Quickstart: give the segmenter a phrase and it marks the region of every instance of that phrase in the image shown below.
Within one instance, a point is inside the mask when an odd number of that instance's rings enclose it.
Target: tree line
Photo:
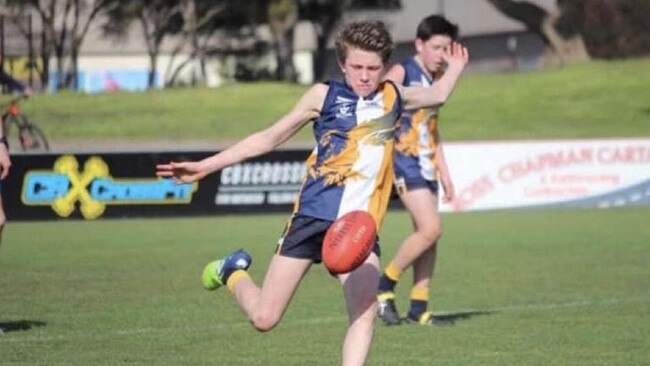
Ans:
[[[238,29],[266,24],[270,26],[272,37],[271,46],[277,59],[278,68],[273,76],[279,80],[296,81],[296,73],[291,60],[293,53],[293,32],[299,20],[310,20],[316,25],[317,37],[315,73],[319,78],[324,71],[322,53],[332,32],[345,11],[352,8],[385,9],[402,7],[401,0],[124,0],[0,0],[0,14],[14,23],[26,38],[30,33],[25,19],[36,18],[41,26],[39,57],[42,61],[37,70],[42,85],[47,86],[50,78],[50,60],[54,60],[57,88],[73,88],[77,85],[79,53],[90,28],[100,26],[106,36],[118,38],[125,36],[131,27],[137,27],[144,42],[149,59],[149,86],[153,88],[158,71],[158,61],[164,41],[173,40],[170,52],[171,61],[164,73],[167,84],[174,84],[183,68],[192,63],[198,63],[199,79],[205,80],[205,66],[218,35],[234,34]],[[560,64],[585,60],[591,57],[607,58],[648,55],[650,47],[650,0],[557,0],[557,12],[550,12],[531,1],[499,0],[485,0],[505,15],[521,23],[530,31],[539,35],[545,44],[549,58]]]

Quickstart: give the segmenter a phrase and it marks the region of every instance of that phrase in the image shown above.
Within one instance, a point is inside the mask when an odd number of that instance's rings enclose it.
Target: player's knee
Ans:
[[[427,226],[418,230],[422,236],[427,242],[432,244],[436,242],[440,239],[442,235],[442,231],[440,227],[438,226]]]
[[[259,314],[255,314],[251,319],[251,323],[255,329],[261,332],[267,332],[273,329],[279,322],[281,318],[280,314],[275,314],[267,312],[260,312]]]

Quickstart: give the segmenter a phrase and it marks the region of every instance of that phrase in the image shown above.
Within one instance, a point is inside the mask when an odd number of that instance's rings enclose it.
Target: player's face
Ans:
[[[426,69],[432,74],[438,72],[444,64],[442,56],[445,49],[451,45],[452,41],[451,37],[444,35],[434,35],[426,41],[422,41],[421,39],[416,39],[415,44],[416,50],[422,61]]]
[[[384,64],[379,54],[375,52],[362,50],[355,48],[350,48],[347,52],[347,56],[343,64],[339,64],[345,76],[347,83],[358,96],[365,97],[377,90],[384,70]]]

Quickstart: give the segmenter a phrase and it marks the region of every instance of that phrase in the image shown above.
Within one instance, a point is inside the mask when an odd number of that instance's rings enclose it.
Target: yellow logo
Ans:
[[[101,158],[94,156],[85,161],[83,173],[79,173],[79,165],[75,157],[70,155],[60,157],[54,164],[54,171],[66,175],[70,182],[70,188],[68,192],[61,197],[56,199],[52,204],[52,209],[58,214],[63,217],[68,217],[75,211],[75,202],[80,201],[80,210],[83,216],[88,219],[93,219],[102,215],[105,209],[105,204],[92,198],[87,188],[95,178],[110,176],[107,164]]]
[[[115,179],[110,176],[109,167],[100,157],[93,156],[86,160],[83,167],[83,171],[79,172],[79,164],[76,158],[70,154],[57,158],[51,171],[28,171],[24,178],[21,198],[24,204],[30,206],[49,205],[60,217],[69,217],[76,209],[78,204],[82,216],[87,219],[94,219],[100,217],[104,212],[108,204],[118,205],[139,204],[174,204],[191,202],[192,195],[198,189],[198,184],[177,184],[171,180],[155,178],[121,179]]]

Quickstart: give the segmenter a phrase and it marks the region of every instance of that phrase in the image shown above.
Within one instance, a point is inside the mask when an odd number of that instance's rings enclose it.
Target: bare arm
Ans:
[[[157,175],[161,177],[171,177],[178,181],[187,183],[197,181],[209,174],[245,160],[271,151],[291,137],[310,121],[318,117],[329,87],[322,84],[316,84],[304,94],[291,111],[268,128],[253,134],[221,152],[197,162],[170,163],[157,166]]]
[[[404,109],[411,110],[440,106],[445,103],[450,96],[468,61],[468,53],[466,48],[458,43],[454,42],[445,53],[443,57],[447,64],[447,68],[441,78],[433,84],[432,88],[420,87],[402,87],[401,92],[404,102]]]
[[[400,64],[395,64],[388,70],[384,76],[384,80],[390,80],[396,84],[397,85],[403,85],[405,77],[405,71],[404,67]]]
[[[435,161],[436,166],[438,170],[439,178],[441,184],[444,191],[443,202],[448,203],[454,200],[455,196],[455,190],[445,157],[442,145],[441,137],[437,129],[434,136],[436,142]]]
[[[8,147],[7,147],[6,143],[0,142],[0,180],[5,178],[8,176],[10,167],[11,167],[11,162],[8,151]]]

